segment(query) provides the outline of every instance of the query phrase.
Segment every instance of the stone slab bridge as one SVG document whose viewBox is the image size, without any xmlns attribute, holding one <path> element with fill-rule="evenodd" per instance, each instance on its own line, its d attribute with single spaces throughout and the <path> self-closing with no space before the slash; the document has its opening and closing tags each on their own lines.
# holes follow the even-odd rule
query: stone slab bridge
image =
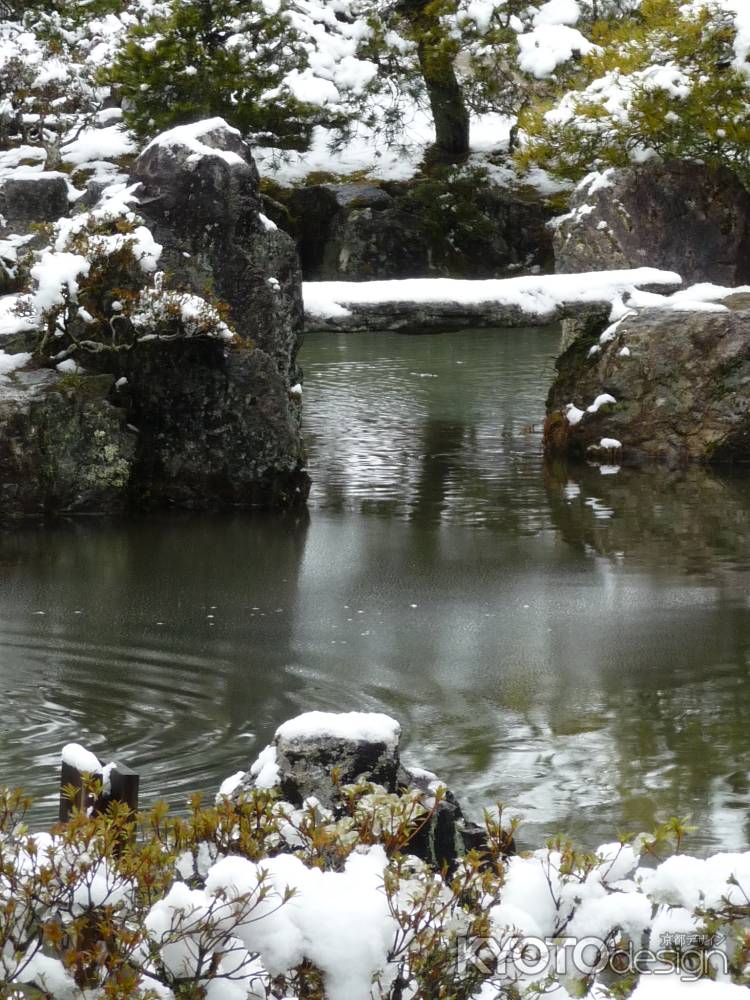
<svg viewBox="0 0 750 1000">
<path fill-rule="evenodd" d="M 541 326 L 604 311 L 614 302 L 638 290 L 673 292 L 683 284 L 680 276 L 673 272 L 644 267 L 635 269 L 552 275 L 526 276 L 505 279 L 471 280 L 431 278 L 362 282 L 307 282 L 302 286 L 307 330 L 431 332 L 476 327 L 516 327 Z"/>
</svg>

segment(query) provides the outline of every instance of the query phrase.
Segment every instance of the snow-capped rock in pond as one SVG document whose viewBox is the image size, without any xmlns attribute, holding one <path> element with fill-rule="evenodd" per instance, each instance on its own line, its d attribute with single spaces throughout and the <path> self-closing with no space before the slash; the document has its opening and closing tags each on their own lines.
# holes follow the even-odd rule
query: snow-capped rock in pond
<svg viewBox="0 0 750 1000">
<path fill-rule="evenodd" d="M 223 783 L 219 793 L 236 799 L 251 788 L 277 789 L 284 800 L 299 808 L 309 799 L 335 810 L 342 808 L 341 787 L 362 780 L 381 786 L 389 793 L 416 793 L 432 813 L 428 822 L 417 829 L 410 842 L 410 852 L 437 867 L 450 863 L 468 850 L 482 846 L 479 827 L 465 820 L 456 796 L 431 772 L 401 764 L 400 756 L 401 727 L 397 721 L 380 713 L 357 712 L 339 713 L 312 711 L 279 725 L 272 743 L 263 750 L 247 772 L 235 774 Z"/>
<path fill-rule="evenodd" d="M 591 331 L 578 337 L 557 361 L 558 374 L 548 397 L 545 442 L 547 454 L 563 454 L 597 461 L 612 461 L 603 455 L 602 440 L 615 440 L 617 464 L 656 460 L 675 465 L 691 461 L 710 462 L 747 461 L 750 457 L 750 287 L 732 291 L 699 285 L 669 298 L 643 294 L 632 301 L 642 307 L 630 309 L 599 333 Z"/>
<path fill-rule="evenodd" d="M 299 264 L 293 241 L 279 229 L 269 227 L 262 216 L 258 190 L 259 176 L 249 149 L 237 130 L 218 118 L 174 128 L 156 137 L 144 150 L 134 165 L 131 181 L 139 183 L 139 211 L 163 250 L 159 266 L 179 276 L 181 285 L 202 296 L 207 294 L 228 304 L 233 328 L 274 360 L 281 374 L 292 385 L 298 381 L 294 366 L 301 341 L 302 306 Z"/>
<path fill-rule="evenodd" d="M 730 170 L 713 168 L 693 162 L 672 161 L 665 163 L 654 160 L 639 166 L 622 169 L 613 168 L 586 176 L 573 194 L 569 213 L 556 222 L 554 241 L 556 272 L 563 273 L 648 266 L 678 271 L 687 285 L 704 281 L 732 287 L 750 281 L 750 195 Z"/>
<path fill-rule="evenodd" d="M 304 500 L 309 482 L 303 470 L 299 396 L 289 391 L 299 380 L 295 362 L 302 331 L 301 281 L 294 244 L 286 234 L 268 227 L 260 213 L 257 173 L 250 152 L 235 130 L 218 118 L 173 129 L 152 140 L 135 163 L 132 177 L 139 200 L 138 210 L 162 249 L 159 266 L 176 277 L 178 287 L 228 307 L 226 320 L 237 335 L 229 344 L 220 338 L 154 339 L 120 355 L 117 375 L 128 379 L 116 396 L 139 431 L 137 455 L 130 491 L 138 500 L 200 508 L 230 506 L 285 506 Z"/>
<path fill-rule="evenodd" d="M 296 804 L 313 795 L 327 806 L 337 797 L 336 785 L 351 783 L 362 775 L 390 790 L 395 790 L 399 763 L 400 727 L 396 721 L 378 713 L 339 713 L 309 712 L 282 724 L 277 730 L 273 741 L 280 788 L 284 798 Z M 337 775 L 334 783 L 334 769 Z"/>
</svg>

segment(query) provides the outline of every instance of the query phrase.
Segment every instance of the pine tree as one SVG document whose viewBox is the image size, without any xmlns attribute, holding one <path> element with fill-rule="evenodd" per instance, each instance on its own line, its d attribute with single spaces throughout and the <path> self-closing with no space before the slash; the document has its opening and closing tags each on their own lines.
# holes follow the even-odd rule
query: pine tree
<svg viewBox="0 0 750 1000">
<path fill-rule="evenodd" d="M 274 12 L 259 0 L 171 0 L 167 14 L 152 17 L 132 29 L 113 66 L 106 72 L 107 79 L 125 99 L 125 120 L 138 136 L 146 138 L 175 125 L 219 115 L 246 134 L 276 146 L 305 146 L 312 125 L 323 119 L 320 107 L 298 100 L 283 82 L 289 71 L 305 67 L 305 54 L 283 1 Z"/>
</svg>

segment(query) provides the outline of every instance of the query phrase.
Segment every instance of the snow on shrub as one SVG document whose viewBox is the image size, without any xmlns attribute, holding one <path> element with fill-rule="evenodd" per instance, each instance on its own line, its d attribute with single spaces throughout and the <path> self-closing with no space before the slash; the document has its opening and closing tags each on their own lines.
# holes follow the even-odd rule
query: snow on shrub
<svg viewBox="0 0 750 1000">
<path fill-rule="evenodd" d="M 566 89 L 551 105 L 537 102 L 520 117 L 528 140 L 520 158 L 522 165 L 539 162 L 564 177 L 577 180 L 592 170 L 609 165 L 625 165 L 652 157 L 695 159 L 731 168 L 741 179 L 750 180 L 750 24 L 745 0 L 644 0 L 632 17 L 594 23 L 590 38 L 597 45 L 582 57 L 573 89 Z"/>
<path fill-rule="evenodd" d="M 100 204 L 94 209 L 58 221 L 50 248 L 42 250 L 30 270 L 31 292 L 18 298 L 17 311 L 37 323 L 42 330 L 37 354 L 59 365 L 71 358 L 81 362 L 87 354 L 125 350 L 148 340 L 205 337 L 230 341 L 236 336 L 228 322 L 228 306 L 182 289 L 169 287 L 164 273 L 156 270 L 162 248 L 136 213 L 137 201 L 133 187 L 114 183 L 106 192 Z"/>
<path fill-rule="evenodd" d="M 49 834 L 29 834 L 24 817 L 28 802 L 19 791 L 0 790 L 0 976 L 10 990 L 23 984 L 28 996 L 89 1000 L 103 997 L 324 1000 L 457 1000 L 551 996 L 558 1000 L 579 997 L 741 997 L 748 981 L 750 854 L 725 854 L 702 860 L 678 854 L 660 861 L 660 853 L 681 842 L 683 827 L 674 821 L 652 836 L 602 845 L 595 853 L 581 853 L 561 839 L 541 850 L 506 858 L 500 812 L 485 814 L 486 849 L 469 853 L 450 871 L 437 872 L 407 852 L 412 835 L 439 807 L 440 795 L 390 795 L 377 786 L 362 783 L 342 788 L 340 802 L 333 811 L 311 799 L 297 809 L 266 790 L 249 791 L 236 803 L 223 796 L 208 809 L 195 796 L 186 816 L 170 816 L 164 803 L 135 818 L 117 803 L 102 817 L 79 812 Z M 646 943 L 660 952 L 653 962 L 665 975 L 655 976 L 604 966 L 588 972 L 570 959 L 577 941 L 623 959 Z M 684 940 L 699 940 L 708 958 L 700 967 L 679 963 Z M 547 949 L 546 966 L 532 952 Z"/>
</svg>

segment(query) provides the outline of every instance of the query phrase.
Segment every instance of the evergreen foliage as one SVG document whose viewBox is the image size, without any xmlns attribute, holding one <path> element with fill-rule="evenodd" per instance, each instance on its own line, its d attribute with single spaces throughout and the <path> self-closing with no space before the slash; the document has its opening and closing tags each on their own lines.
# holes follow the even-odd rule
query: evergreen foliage
<svg viewBox="0 0 750 1000">
<path fill-rule="evenodd" d="M 284 81 L 290 71 L 304 69 L 307 59 L 284 1 L 275 8 L 258 0 L 172 0 L 164 10 L 134 26 L 105 77 L 125 98 L 125 120 L 140 138 L 148 137 L 175 125 L 219 115 L 246 134 L 272 145 L 304 146 L 313 123 L 324 120 L 319 107 L 296 98 Z"/>
<path fill-rule="evenodd" d="M 685 5 L 681 0 L 647 0 L 627 18 L 612 18 L 594 23 L 591 33 L 598 49 L 582 59 L 573 88 L 553 102 L 538 102 L 522 115 L 521 123 L 529 142 L 520 156 L 521 165 L 542 164 L 561 176 L 576 180 L 593 169 L 630 164 L 656 154 L 664 158 L 694 159 L 731 168 L 741 179 L 750 182 L 750 76 L 738 62 L 735 51 L 736 27 L 732 13 L 715 3 Z"/>
</svg>

